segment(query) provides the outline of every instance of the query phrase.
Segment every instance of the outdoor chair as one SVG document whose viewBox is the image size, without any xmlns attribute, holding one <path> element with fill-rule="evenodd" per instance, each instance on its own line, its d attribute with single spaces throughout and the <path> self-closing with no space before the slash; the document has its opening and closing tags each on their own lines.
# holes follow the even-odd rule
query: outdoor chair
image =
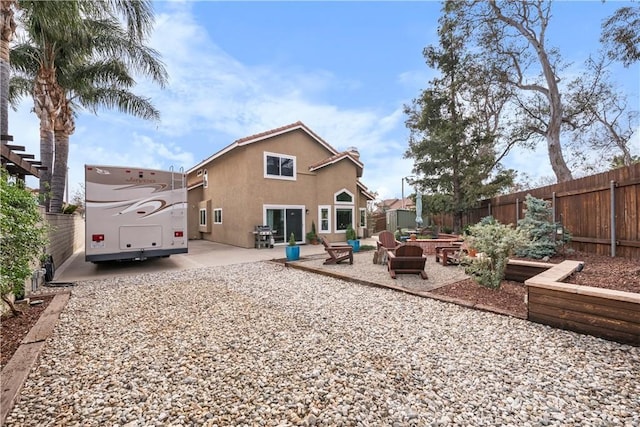
<svg viewBox="0 0 640 427">
<path fill-rule="evenodd" d="M 467 255 L 467 250 L 466 245 L 462 244 L 463 245 L 439 246 L 435 247 L 435 259 L 436 263 L 441 262 L 443 266 L 454 265 L 459 265 L 463 257 Z"/>
<path fill-rule="evenodd" d="M 396 275 L 399 273 L 412 273 L 419 274 L 424 279 L 428 279 L 427 274 L 424 269 L 427 258 L 423 253 L 422 248 L 418 246 L 402 244 L 393 251 L 388 253 L 388 268 L 391 278 L 396 279 Z"/>
<path fill-rule="evenodd" d="M 383 248 L 388 251 L 394 252 L 397 247 L 402 243 L 397 241 L 393 233 L 389 231 L 383 231 L 378 235 L 377 250 Z"/>
<path fill-rule="evenodd" d="M 349 264 L 353 264 L 353 247 L 349 245 L 337 245 L 331 244 L 327 241 L 325 237 L 321 237 L 321 241 L 323 245 L 325 250 L 329 256 L 324 262 L 324 264 L 337 264 L 345 260 L 349 259 Z"/>
<path fill-rule="evenodd" d="M 394 252 L 397 247 L 403 243 L 396 240 L 394 234 L 389 231 L 382 231 L 379 235 L 376 243 L 377 247 L 377 255 L 376 259 L 382 264 L 386 263 L 388 258 L 387 254 L 390 252 Z"/>
</svg>

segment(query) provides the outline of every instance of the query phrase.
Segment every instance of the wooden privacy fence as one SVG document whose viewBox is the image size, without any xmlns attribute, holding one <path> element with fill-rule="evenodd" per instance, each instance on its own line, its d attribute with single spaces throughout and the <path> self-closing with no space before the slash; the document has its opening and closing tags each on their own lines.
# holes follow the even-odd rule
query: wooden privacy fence
<svg viewBox="0 0 640 427">
<path fill-rule="evenodd" d="M 572 237 L 570 247 L 576 250 L 603 255 L 618 256 L 640 260 L 640 164 L 635 164 L 630 166 L 570 181 L 493 198 L 481 201 L 479 207 L 469 212 L 463 219 L 463 225 L 476 223 L 484 217 L 491 215 L 503 224 L 515 224 L 524 217 L 526 194 L 551 202 L 553 214 L 551 220 L 568 231 Z M 438 215 L 433 218 L 435 223 L 442 226 L 452 225 L 454 220 L 448 215 Z"/>
</svg>

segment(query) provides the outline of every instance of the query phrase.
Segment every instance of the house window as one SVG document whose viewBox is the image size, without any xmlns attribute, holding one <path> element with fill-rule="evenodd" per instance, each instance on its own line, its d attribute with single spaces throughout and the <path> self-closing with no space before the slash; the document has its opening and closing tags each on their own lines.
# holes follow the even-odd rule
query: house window
<svg viewBox="0 0 640 427">
<path fill-rule="evenodd" d="M 360 217 L 359 226 L 362 227 L 366 227 L 366 210 L 365 208 L 361 208 L 359 209 L 360 213 Z"/>
<path fill-rule="evenodd" d="M 204 188 L 208 188 L 208 175 L 207 170 L 204 170 L 203 173 L 203 186 Z"/>
<path fill-rule="evenodd" d="M 318 224 L 319 222 L 319 228 L 318 233 L 330 233 L 331 228 L 330 213 L 330 206 L 319 206 L 319 219 Z"/>
<path fill-rule="evenodd" d="M 220 208 L 216 208 L 218 209 L 214 209 L 213 214 L 214 212 L 214 224 L 222 224 L 222 209 Z"/>
<path fill-rule="evenodd" d="M 353 194 L 348 191 L 349 190 L 344 189 L 334 194 L 335 202 L 335 203 L 340 204 L 353 204 Z"/>
<path fill-rule="evenodd" d="M 203 170 L 201 169 L 197 171 L 197 177 L 199 177 L 203 175 Z"/>
<path fill-rule="evenodd" d="M 206 226 L 207 224 L 207 218 L 206 209 L 200 209 L 199 212 L 199 225 L 202 226 Z"/>
<path fill-rule="evenodd" d="M 351 225 L 353 226 L 353 207 L 335 207 L 336 228 L 336 232 L 345 232 L 348 226 Z"/>
<path fill-rule="evenodd" d="M 264 178 L 273 178 L 280 179 L 295 180 L 296 172 L 296 157 L 280 154 L 264 152 Z"/>
</svg>

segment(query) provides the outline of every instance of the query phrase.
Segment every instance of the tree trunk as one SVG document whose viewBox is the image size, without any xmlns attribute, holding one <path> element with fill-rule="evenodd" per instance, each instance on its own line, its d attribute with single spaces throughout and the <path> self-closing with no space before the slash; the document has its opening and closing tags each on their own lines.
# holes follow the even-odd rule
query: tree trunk
<svg viewBox="0 0 640 427">
<path fill-rule="evenodd" d="M 13 18 L 13 9 L 14 1 L 2 0 L 0 7 L 0 27 L 0 118 L 0 135 L 7 135 L 9 131 L 8 126 L 8 95 L 10 72 L 10 59 L 9 55 L 10 49 L 10 43 L 14 36 L 16 24 Z"/>
<path fill-rule="evenodd" d="M 547 96 L 550 108 L 549 112 L 550 116 L 548 126 L 546 132 L 547 147 L 551 166 L 556 176 L 557 182 L 565 182 L 573 179 L 571 172 L 566 163 L 563 156 L 560 140 L 560 135 L 562 122 L 563 108 L 560 92 L 557 83 L 555 74 L 550 64 L 546 51 L 542 48 L 540 44 L 535 44 L 538 55 L 548 87 Z"/>
<path fill-rule="evenodd" d="M 40 159 L 44 168 L 40 170 L 39 191 L 39 201 L 42 206 L 44 206 L 46 211 L 49 212 L 50 192 L 52 173 L 54 142 L 54 134 L 52 129 L 47 129 L 43 124 L 42 119 L 40 122 Z"/>
<path fill-rule="evenodd" d="M 61 89 L 57 86 L 55 78 L 55 69 L 40 68 L 35 84 L 34 91 L 34 110 L 40 121 L 40 154 L 42 165 L 47 168 L 41 171 L 40 182 L 40 201 L 48 213 L 50 210 L 50 194 L 53 169 L 54 133 L 54 124 L 59 113 L 61 97 L 60 96 Z"/>
<path fill-rule="evenodd" d="M 67 181 L 68 167 L 69 137 L 75 130 L 72 111 L 71 111 L 68 100 L 65 100 L 61 111 L 56 120 L 55 129 L 55 145 L 54 168 L 52 177 L 51 198 L 51 212 L 56 213 L 61 213 L 62 211 L 65 190 Z"/>
<path fill-rule="evenodd" d="M 55 213 L 61 213 L 64 200 L 64 195 L 66 184 L 68 157 L 68 135 L 63 131 L 55 130 L 55 143 L 54 168 L 51 180 L 51 189 L 50 212 Z"/>
</svg>

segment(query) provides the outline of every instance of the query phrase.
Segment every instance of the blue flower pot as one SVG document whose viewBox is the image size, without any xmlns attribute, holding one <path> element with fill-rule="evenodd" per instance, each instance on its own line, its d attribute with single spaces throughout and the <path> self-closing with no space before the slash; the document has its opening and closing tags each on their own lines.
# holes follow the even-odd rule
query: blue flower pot
<svg viewBox="0 0 640 427">
<path fill-rule="evenodd" d="M 298 246 L 287 246 L 285 247 L 286 251 L 286 257 L 287 261 L 294 261 L 299 259 L 300 251 L 300 247 Z"/>
<path fill-rule="evenodd" d="M 360 248 L 360 241 L 358 240 L 348 240 L 347 243 L 353 248 L 353 252 L 358 252 Z"/>
</svg>

